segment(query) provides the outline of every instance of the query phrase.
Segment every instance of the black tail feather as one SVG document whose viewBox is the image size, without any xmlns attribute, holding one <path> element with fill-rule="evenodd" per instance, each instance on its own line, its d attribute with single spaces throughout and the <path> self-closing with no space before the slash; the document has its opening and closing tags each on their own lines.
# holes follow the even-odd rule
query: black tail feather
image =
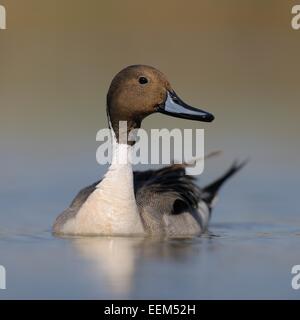
<svg viewBox="0 0 300 320">
<path fill-rule="evenodd" d="M 228 179 L 245 166 L 248 162 L 248 160 L 242 161 L 244 162 L 238 163 L 236 160 L 229 169 L 219 178 L 215 181 L 204 188 L 203 188 L 201 197 L 204 202 L 211 208 L 214 200 L 220 188 L 223 184 Z"/>
</svg>

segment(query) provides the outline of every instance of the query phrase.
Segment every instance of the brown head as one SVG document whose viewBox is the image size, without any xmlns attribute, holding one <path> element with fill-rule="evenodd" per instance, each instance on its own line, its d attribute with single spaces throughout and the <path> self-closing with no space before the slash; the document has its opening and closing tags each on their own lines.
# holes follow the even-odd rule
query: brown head
<svg viewBox="0 0 300 320">
<path fill-rule="evenodd" d="M 194 108 L 184 103 L 175 93 L 165 75 L 153 67 L 142 65 L 134 65 L 126 68 L 119 72 L 113 79 L 108 92 L 107 99 L 107 112 L 117 139 L 119 142 L 119 121 L 127 121 L 128 128 L 128 132 L 135 128 L 139 128 L 143 119 L 150 114 L 158 112 L 177 117 L 200 121 L 211 122 L 214 118 L 212 114 L 199 109 Z"/>
</svg>

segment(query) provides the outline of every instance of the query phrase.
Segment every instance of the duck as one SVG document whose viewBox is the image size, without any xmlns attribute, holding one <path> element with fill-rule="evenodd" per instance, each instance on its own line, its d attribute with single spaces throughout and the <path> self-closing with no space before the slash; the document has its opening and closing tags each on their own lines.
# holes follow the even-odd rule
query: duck
<svg viewBox="0 0 300 320">
<path fill-rule="evenodd" d="M 217 195 L 222 185 L 245 165 L 245 162 L 239 163 L 235 161 L 229 169 L 220 177 L 208 185 L 203 187 L 198 186 L 195 176 L 188 175 L 186 170 L 190 163 L 173 163 L 157 170 L 135 171 L 130 161 L 121 162 L 116 159 L 131 157 L 134 142 L 127 139 L 123 139 L 124 135 L 119 129 L 119 121 L 127 121 L 125 136 L 130 134 L 133 130 L 141 128 L 141 123 L 147 116 L 158 113 L 174 117 L 203 122 L 211 122 L 215 119 L 212 113 L 188 105 L 176 94 L 166 76 L 160 71 L 153 67 L 145 65 L 132 65 L 121 70 L 113 79 L 108 90 L 106 107 L 109 129 L 112 136 L 112 160 L 108 169 L 103 178 L 79 191 L 69 206 L 56 219 L 53 226 L 53 234 L 60 236 L 154 236 L 179 237 L 196 236 L 206 233 Z"/>
</svg>

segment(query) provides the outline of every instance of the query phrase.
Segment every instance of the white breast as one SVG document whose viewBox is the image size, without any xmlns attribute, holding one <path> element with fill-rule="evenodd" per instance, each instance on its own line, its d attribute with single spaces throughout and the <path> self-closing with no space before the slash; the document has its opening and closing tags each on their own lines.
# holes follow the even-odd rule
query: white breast
<svg viewBox="0 0 300 320">
<path fill-rule="evenodd" d="M 144 234 L 144 230 L 135 200 L 133 180 L 133 174 L 131 162 L 131 147 L 126 144 L 119 144 L 115 141 L 113 147 L 113 157 L 111 166 L 103 179 L 97 186 L 95 190 L 88 198 L 75 217 L 66 222 L 62 229 L 62 233 L 66 234 L 89 235 L 133 235 Z"/>
</svg>

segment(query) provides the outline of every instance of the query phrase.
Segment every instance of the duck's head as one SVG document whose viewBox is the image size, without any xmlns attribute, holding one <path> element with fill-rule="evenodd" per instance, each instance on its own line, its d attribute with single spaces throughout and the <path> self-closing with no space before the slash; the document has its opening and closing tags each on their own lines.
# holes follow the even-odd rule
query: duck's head
<svg viewBox="0 0 300 320">
<path fill-rule="evenodd" d="M 168 115 L 176 117 L 199 121 L 210 122 L 214 120 L 214 116 L 210 113 L 190 106 L 181 100 L 172 88 L 165 75 L 153 67 L 142 65 L 134 65 L 126 68 L 119 72 L 113 79 L 108 92 L 107 99 L 107 111 L 113 129 L 118 141 L 119 135 L 119 121 L 127 121 L 128 132 L 135 128 L 139 128 L 143 119 L 148 115 L 159 112 Z"/>
</svg>

